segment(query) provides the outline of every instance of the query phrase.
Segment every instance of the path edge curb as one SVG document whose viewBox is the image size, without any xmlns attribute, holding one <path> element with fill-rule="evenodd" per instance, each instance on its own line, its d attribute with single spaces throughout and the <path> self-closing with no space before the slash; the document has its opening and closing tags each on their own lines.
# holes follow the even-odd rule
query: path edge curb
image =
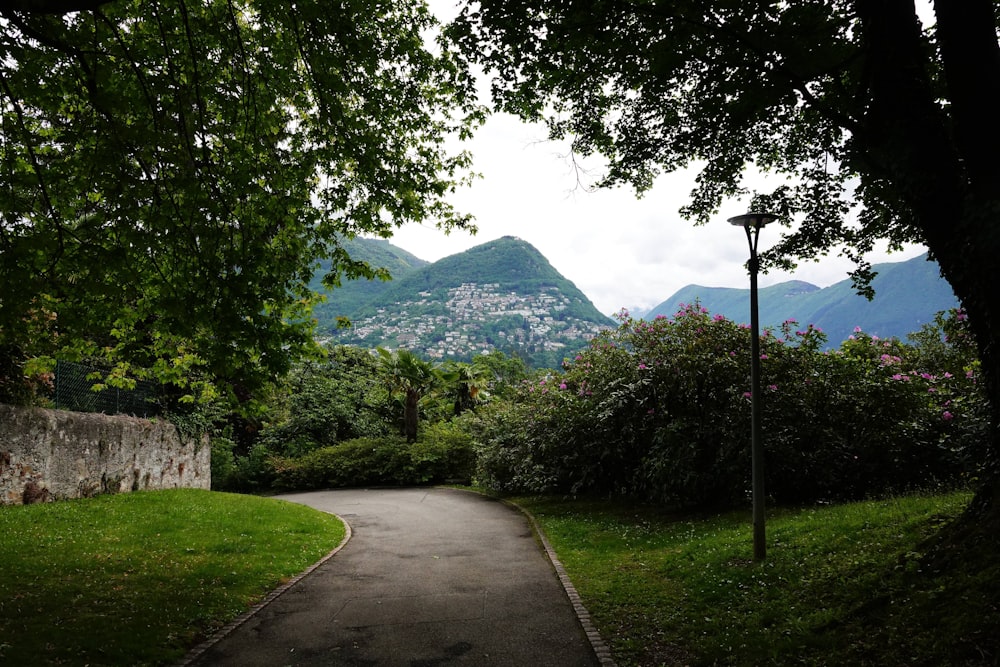
<svg viewBox="0 0 1000 667">
<path fill-rule="evenodd" d="M 474 493 L 500 502 L 518 511 L 527 518 L 532 528 L 557 575 L 584 631 L 595 655 L 602 667 L 617 667 L 612 657 L 611 651 L 599 633 L 579 594 L 538 521 L 530 512 L 516 503 L 506 499 L 497 497 L 471 489 L 455 489 L 451 487 L 440 487 Z"/>
<path fill-rule="evenodd" d="M 328 561 L 346 546 L 352 535 L 352 529 L 350 525 L 344 518 L 333 512 L 326 512 L 340 520 L 345 529 L 345 534 L 340 543 L 332 550 L 312 565 L 266 595 L 262 600 L 215 632 L 208 638 L 190 650 L 177 665 L 177 667 L 186 667 L 194 662 L 212 647 L 249 620 L 277 598 Z"/>
<path fill-rule="evenodd" d="M 611 650 L 601 637 L 587 608 L 583 606 L 583 601 L 569 577 L 563 565 L 534 515 L 516 503 L 509 500 L 471 489 L 457 489 L 453 487 L 438 487 L 475 494 L 498 501 L 524 515 L 535 534 L 558 577 L 566 596 L 572 605 L 577 618 L 601 667 L 617 667 L 614 660 L 611 656 Z"/>
<path fill-rule="evenodd" d="M 543 547 L 572 605 L 599 662 L 602 667 L 616 667 L 609 648 L 600 635 L 593 622 L 591 615 L 583 604 L 580 596 L 540 525 L 534 516 L 524 508 L 510 501 L 502 500 L 507 505 L 515 508 L 526 516 Z"/>
</svg>

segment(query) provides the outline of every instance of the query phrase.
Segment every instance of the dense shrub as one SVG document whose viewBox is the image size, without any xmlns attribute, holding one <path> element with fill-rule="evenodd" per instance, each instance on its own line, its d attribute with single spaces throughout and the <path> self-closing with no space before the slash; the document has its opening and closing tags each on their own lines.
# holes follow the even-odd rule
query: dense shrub
<svg viewBox="0 0 1000 667">
<path fill-rule="evenodd" d="M 421 466 L 430 466 L 432 474 L 426 482 L 470 483 L 475 469 L 475 452 L 472 440 L 467 430 L 454 421 L 431 423 L 422 430 L 419 440 L 410 446 L 411 458 Z"/>
<path fill-rule="evenodd" d="M 231 439 L 219 436 L 211 439 L 211 456 L 212 486 L 213 490 L 240 492 L 262 492 L 270 488 L 274 478 L 274 470 L 270 461 L 272 454 L 265 446 L 256 444 L 244 456 L 235 451 L 235 444 Z"/>
<path fill-rule="evenodd" d="M 232 439 L 221 435 L 211 438 L 211 455 L 210 464 L 212 488 L 216 490 L 228 490 L 232 488 L 237 471 L 237 467 L 233 451 L 236 445 Z"/>
<path fill-rule="evenodd" d="M 297 458 L 283 457 L 271 457 L 270 462 L 274 472 L 274 488 L 284 490 L 301 490 L 334 487 L 413 485 L 448 482 L 467 483 L 471 480 L 474 457 L 471 440 L 464 432 L 446 423 L 426 427 L 418 441 L 409 444 L 404 437 L 360 438 L 316 450 Z"/>
<path fill-rule="evenodd" d="M 477 480 L 484 485 L 504 491 L 622 494 L 661 502 L 730 505 L 742 502 L 749 492 L 750 405 L 749 329 L 693 306 L 682 308 L 673 319 L 634 320 L 623 314 L 619 328 L 602 334 L 559 373 L 528 380 L 508 399 L 481 411 L 472 428 L 479 456 Z M 824 352 L 825 336 L 819 330 L 786 322 L 779 331 L 762 333 L 762 424 L 769 496 L 784 503 L 856 498 L 934 484 L 957 483 L 973 473 L 985 427 L 985 402 L 976 385 L 976 362 L 941 335 L 943 325 L 960 329 L 960 315 L 943 319 L 921 334 L 934 346 L 878 340 L 859 331 L 836 352 Z"/>
<path fill-rule="evenodd" d="M 292 371 L 279 395 L 283 398 L 270 407 L 267 423 L 257 442 L 275 454 L 294 457 L 350 439 L 379 436 L 391 432 L 393 404 L 380 379 L 377 361 L 366 350 L 341 346 L 328 347 L 326 358 L 301 364 Z"/>
<path fill-rule="evenodd" d="M 421 420 L 416 441 L 403 447 L 395 436 L 403 413 L 402 396 L 392 394 L 393 375 L 399 368 L 381 362 L 369 351 L 343 346 L 332 346 L 324 358 L 300 364 L 264 401 L 254 423 L 235 424 L 218 417 L 206 420 L 215 436 L 213 451 L 214 488 L 237 491 L 264 491 L 275 485 L 282 489 L 379 484 L 419 484 L 445 481 L 470 482 L 476 461 L 468 430 L 458 425 L 461 413 L 473 411 L 493 394 L 500 395 L 508 378 L 523 375 L 523 364 L 498 352 L 483 356 L 471 364 L 451 363 L 439 367 L 399 351 L 379 356 L 393 361 L 406 356 L 426 371 L 427 384 L 415 398 Z"/>
</svg>

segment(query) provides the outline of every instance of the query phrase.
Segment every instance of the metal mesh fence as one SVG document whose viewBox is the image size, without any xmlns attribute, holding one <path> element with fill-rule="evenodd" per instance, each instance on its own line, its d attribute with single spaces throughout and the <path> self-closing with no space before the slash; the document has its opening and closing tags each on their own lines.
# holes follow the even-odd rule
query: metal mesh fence
<svg viewBox="0 0 1000 667">
<path fill-rule="evenodd" d="M 71 362 L 57 361 L 54 380 L 54 407 L 58 409 L 81 412 L 99 412 L 107 414 L 126 414 L 141 417 L 151 417 L 160 413 L 160 405 L 158 399 L 160 395 L 160 386 L 152 381 L 137 380 L 135 389 L 120 389 L 111 386 L 96 392 L 91 388 L 105 376 L 106 369 Z M 95 380 L 87 377 L 95 373 L 101 373 L 100 378 Z"/>
</svg>

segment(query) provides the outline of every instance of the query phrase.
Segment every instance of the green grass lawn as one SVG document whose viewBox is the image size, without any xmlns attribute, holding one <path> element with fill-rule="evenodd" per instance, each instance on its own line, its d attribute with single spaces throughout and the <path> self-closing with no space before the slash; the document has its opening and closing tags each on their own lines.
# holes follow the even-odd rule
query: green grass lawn
<svg viewBox="0 0 1000 667">
<path fill-rule="evenodd" d="M 962 511 L 970 495 L 960 493 L 808 508 L 771 510 L 768 519 L 768 557 L 765 563 L 751 563 L 752 537 L 748 512 L 713 515 L 678 514 L 651 507 L 599 501 L 517 498 L 539 520 L 621 667 L 664 665 L 993 665 L 1000 622 L 1000 574 L 994 557 L 926 573 L 920 544 Z M 259 497 L 177 489 L 0 509 L 0 664 L 168 664 L 286 580 L 317 561 L 341 541 L 344 527 L 336 518 L 299 505 Z"/>
<path fill-rule="evenodd" d="M 247 609 L 281 583 L 306 569 L 339 544 L 345 531 L 337 518 L 297 504 L 258 497 L 193 490 L 144 492 L 19 507 L 0 507 L 0 664 L 71 664 L 110 665 L 163 664 L 177 661 L 195 644 Z"/>
<path fill-rule="evenodd" d="M 997 647 L 996 630 L 1000 625 L 1000 577 L 993 559 L 943 572 L 923 572 L 919 545 L 964 508 L 971 496 L 958 493 L 769 512 L 768 521 L 768 556 L 764 563 L 752 564 L 752 532 L 749 512 L 704 516 L 672 514 L 654 508 L 607 502 L 520 498 L 514 501 L 534 514 L 548 536 L 620 667 L 663 665 L 992 665 Z"/>
</svg>

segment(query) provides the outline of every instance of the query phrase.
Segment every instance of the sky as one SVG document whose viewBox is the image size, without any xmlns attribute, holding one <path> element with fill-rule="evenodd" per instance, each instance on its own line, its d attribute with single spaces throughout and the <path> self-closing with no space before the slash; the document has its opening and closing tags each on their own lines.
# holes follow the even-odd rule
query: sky
<svg viewBox="0 0 1000 667">
<path fill-rule="evenodd" d="M 504 114 L 494 114 L 481 126 L 473 139 L 462 145 L 474 155 L 473 171 L 483 176 L 450 198 L 457 211 L 473 214 L 479 232 L 474 236 L 459 230 L 446 235 L 431 224 L 402 226 L 389 241 L 424 260 L 434 261 L 504 236 L 515 236 L 535 246 L 562 275 L 574 283 L 603 312 L 609 315 L 623 308 L 633 310 L 653 308 L 690 283 L 710 287 L 748 287 L 746 264 L 749 252 L 744 231 L 727 223 L 727 218 L 746 212 L 746 201 L 726 201 L 716 221 L 698 227 L 678 215 L 694 186 L 694 171 L 659 176 L 652 189 L 639 199 L 631 188 L 594 191 L 579 187 L 575 170 L 568 157 L 568 143 L 548 142 L 545 128 Z M 761 287 L 792 279 L 802 280 L 824 287 L 845 279 L 854 264 L 833 252 L 818 262 L 801 263 L 793 273 L 774 272 L 759 277 Z M 880 249 L 865 257 L 872 263 L 905 261 L 926 251 L 923 247 L 912 246 L 890 255 Z M 759 248 L 764 251 L 777 241 L 783 228 L 775 226 L 762 229 Z M 440 18 L 448 18 L 450 0 L 436 0 L 430 4 Z M 600 172 L 598 159 L 583 163 L 584 168 Z"/>
</svg>

